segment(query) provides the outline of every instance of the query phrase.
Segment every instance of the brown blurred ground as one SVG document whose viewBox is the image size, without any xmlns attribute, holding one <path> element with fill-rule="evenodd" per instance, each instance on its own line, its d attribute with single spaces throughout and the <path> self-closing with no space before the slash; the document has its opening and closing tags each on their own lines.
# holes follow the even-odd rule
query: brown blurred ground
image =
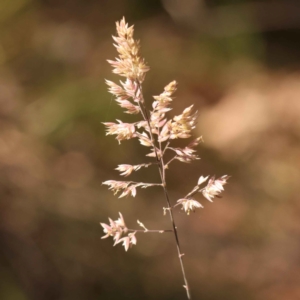
<svg viewBox="0 0 300 300">
<path fill-rule="evenodd" d="M 175 78 L 180 83 L 174 107 L 174 114 L 194 103 L 200 114 L 196 135 L 203 135 L 205 143 L 198 148 L 201 160 L 191 165 L 175 163 L 168 175 L 172 199 L 176 200 L 192 188 L 200 175 L 232 175 L 222 199 L 210 203 L 201 200 L 205 208 L 188 217 L 178 210 L 176 214 L 182 246 L 186 255 L 185 261 L 194 299 L 300 300 L 300 206 L 299 201 L 300 157 L 300 5 L 298 1 L 132 1 L 85 0 L 64 1 L 5 0 L 0 3 L 0 300 L 89 299 L 185 299 L 181 276 L 172 235 L 138 235 L 138 244 L 127 253 L 119 245 L 112 249 L 112 240 L 100 240 L 102 233 L 99 222 L 106 222 L 108 216 L 115 219 L 121 210 L 129 227 L 134 227 L 138 218 L 149 228 L 169 228 L 168 218 L 162 216 L 163 196 L 158 189 L 142 191 L 135 198 L 117 199 L 101 184 L 105 179 L 120 179 L 114 168 L 121 163 L 143 164 L 145 152 L 135 140 L 119 145 L 112 137 L 105 137 L 102 121 L 127 120 L 105 89 L 104 78 L 115 79 L 105 59 L 116 57 L 110 36 L 115 32 L 115 22 L 124 15 L 130 23 L 136 25 L 136 35 L 141 41 L 143 54 L 151 68 L 143 88 L 148 97 L 159 94 L 165 85 Z M 158 180 L 157 171 L 149 168 L 132 177 L 151 182 Z"/>
</svg>

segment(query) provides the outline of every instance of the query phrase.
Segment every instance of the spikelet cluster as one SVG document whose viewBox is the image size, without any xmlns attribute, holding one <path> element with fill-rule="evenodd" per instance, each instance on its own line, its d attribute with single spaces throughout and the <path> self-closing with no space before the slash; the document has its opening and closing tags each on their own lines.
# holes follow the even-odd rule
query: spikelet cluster
<svg viewBox="0 0 300 300">
<path fill-rule="evenodd" d="M 109 225 L 105 223 L 100 223 L 103 228 L 103 230 L 105 234 L 102 238 L 103 239 L 112 236 L 115 242 L 114 245 L 121 243 L 124 247 L 126 252 L 128 250 L 130 246 L 135 245 L 137 241 L 135 236 L 135 232 L 128 233 L 128 229 L 125 224 L 125 222 L 121 213 L 119 213 L 119 218 L 115 221 L 109 218 Z M 123 236 L 126 235 L 127 233 L 127 236 Z"/>
<path fill-rule="evenodd" d="M 116 22 L 117 36 L 113 36 L 113 40 L 116 41 L 114 45 L 119 53 L 119 57 L 114 61 L 109 59 L 108 62 L 113 66 L 113 73 L 119 74 L 121 76 L 125 77 L 129 80 L 128 85 L 133 81 L 137 80 L 142 83 L 145 77 L 145 73 L 149 70 L 149 67 L 145 64 L 144 60 L 140 55 L 140 47 L 139 42 L 133 39 L 134 29 L 133 25 L 129 27 L 124 18 L 119 22 Z"/>
<path fill-rule="evenodd" d="M 112 37 L 119 56 L 114 60 L 107 60 L 113 68 L 113 72 L 126 78 L 118 84 L 106 79 L 109 92 L 115 96 L 116 103 L 122 107 L 125 113 L 132 114 L 137 114 L 141 116 L 141 120 L 133 123 L 124 123 L 119 120 L 104 123 L 107 135 L 114 135 L 119 143 L 131 139 L 137 139 L 141 145 L 150 149 L 146 156 L 150 161 L 138 165 L 122 164 L 116 168 L 122 176 L 128 176 L 144 167 L 148 167 L 152 165 L 159 165 L 162 178 L 162 182 L 156 183 L 140 183 L 129 181 L 120 181 L 110 180 L 103 182 L 116 194 L 120 192 L 120 197 L 131 196 L 136 197 L 137 187 L 145 188 L 155 186 L 165 187 L 165 170 L 169 169 L 172 162 L 177 161 L 189 163 L 199 159 L 195 149 L 203 140 L 200 136 L 181 148 L 172 146 L 173 140 L 190 138 L 196 126 L 197 112 L 193 111 L 193 105 L 186 108 L 179 115 L 169 118 L 168 115 L 172 108 L 170 107 L 174 99 L 174 94 L 177 89 L 177 82 L 173 81 L 166 85 L 162 93 L 153 97 L 151 110 L 146 109 L 142 89 L 142 84 L 149 68 L 140 54 L 140 43 L 133 38 L 134 27 L 127 24 L 124 18 L 116 23 L 117 35 Z M 197 185 L 186 195 L 178 200 L 173 207 L 180 206 L 188 214 L 203 205 L 193 198 L 198 192 L 211 202 L 214 197 L 219 197 L 229 177 L 225 175 L 217 179 L 209 176 L 200 176 Z M 116 242 L 120 242 L 119 234 L 124 232 L 124 228 L 117 225 L 122 221 L 103 226 L 106 236 L 113 236 Z M 126 241 L 126 245 L 137 243 L 135 237 L 129 237 Z"/>
</svg>

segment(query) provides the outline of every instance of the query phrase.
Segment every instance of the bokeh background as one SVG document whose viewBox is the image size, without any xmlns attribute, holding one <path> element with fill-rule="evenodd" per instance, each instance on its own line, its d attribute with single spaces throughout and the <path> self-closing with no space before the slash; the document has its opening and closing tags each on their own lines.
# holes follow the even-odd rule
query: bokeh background
<svg viewBox="0 0 300 300">
<path fill-rule="evenodd" d="M 150 229 L 170 228 L 168 217 L 162 214 L 165 203 L 162 192 L 157 188 L 140 191 L 135 198 L 117 199 L 101 183 L 107 179 L 119 179 L 115 166 L 124 163 L 137 164 L 145 162 L 145 149 L 134 139 L 119 146 L 114 137 L 105 137 L 104 121 L 129 120 L 107 92 L 103 79 L 118 80 L 105 60 L 117 56 L 110 36 L 115 33 L 115 22 L 123 16 L 136 27 L 136 37 L 141 40 L 143 55 L 151 68 L 143 85 L 147 100 L 161 92 L 166 84 L 175 79 L 180 83 L 172 113 L 177 114 L 193 103 L 200 113 L 195 136 L 203 135 L 205 143 L 198 147 L 201 160 L 189 165 L 175 161 L 167 175 L 173 203 L 193 188 L 200 175 L 232 175 L 223 197 L 211 203 L 201 198 L 204 208 L 187 217 L 180 209 L 175 212 L 188 275 L 194 299 L 295 300 L 300 298 L 300 66 L 300 1 L 192 0 L 114 0 L 1 0 L 0 5 L 0 300 L 186 299 L 172 235 L 138 234 L 138 244 L 126 253 L 121 245 L 112 248 L 112 239 L 99 240 L 103 234 L 99 222 L 107 222 L 107 216 L 116 219 L 121 210 L 129 227 L 137 227 L 136 220 L 140 220 Z M 154 182 L 159 181 L 156 168 L 149 168 L 131 176 L 135 180 Z"/>
</svg>

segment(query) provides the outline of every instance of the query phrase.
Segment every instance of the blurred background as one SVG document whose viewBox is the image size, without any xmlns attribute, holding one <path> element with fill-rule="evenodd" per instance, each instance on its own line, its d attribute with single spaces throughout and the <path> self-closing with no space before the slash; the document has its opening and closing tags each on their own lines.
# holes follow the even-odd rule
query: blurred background
<svg viewBox="0 0 300 300">
<path fill-rule="evenodd" d="M 205 142 L 198 147 L 201 160 L 191 164 L 173 163 L 167 175 L 173 203 L 193 188 L 200 175 L 232 175 L 222 197 L 211 203 L 199 197 L 204 208 L 187 217 L 179 208 L 175 213 L 189 281 L 194 299 L 300 300 L 300 201 L 300 2 L 287 0 L 248 1 L 244 0 L 114 0 L 1 0 L 0 5 L 0 300 L 155 299 L 186 299 L 173 235 L 139 234 L 137 245 L 126 253 L 121 245 L 112 248 L 112 239 L 99 240 L 103 232 L 98 222 L 108 222 L 107 217 L 114 219 L 122 212 L 128 227 L 137 228 L 136 219 L 140 220 L 150 229 L 165 229 L 170 227 L 168 216 L 163 216 L 162 206 L 166 206 L 161 190 L 156 188 L 139 191 L 135 198 L 118 199 L 100 183 L 109 179 L 121 180 L 115 168 L 120 164 L 144 164 L 146 150 L 135 140 L 123 142 L 120 147 L 114 137 L 105 137 L 105 129 L 102 123 L 119 119 L 126 121 L 132 120 L 132 116 L 124 115 L 107 90 L 103 79 L 120 80 L 111 71 L 106 59 L 115 59 L 116 53 L 110 36 L 115 33 L 115 22 L 124 16 L 136 28 L 135 37 L 141 40 L 143 55 L 151 68 L 144 85 L 144 91 L 148 101 L 163 91 L 163 87 L 174 79 L 180 82 L 172 114 L 177 114 L 193 103 L 200 114 L 195 136 L 202 135 Z M 157 170 L 150 167 L 133 175 L 133 180 L 156 183 L 159 179 Z"/>
</svg>

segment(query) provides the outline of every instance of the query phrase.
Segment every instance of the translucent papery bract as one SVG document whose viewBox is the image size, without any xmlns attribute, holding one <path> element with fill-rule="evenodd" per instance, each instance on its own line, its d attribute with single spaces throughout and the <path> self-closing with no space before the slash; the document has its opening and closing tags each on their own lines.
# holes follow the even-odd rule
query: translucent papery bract
<svg viewBox="0 0 300 300">
<path fill-rule="evenodd" d="M 136 171 L 143 167 L 147 167 L 153 163 L 146 163 L 144 164 L 135 165 L 123 164 L 120 165 L 115 169 L 123 173 L 120 174 L 120 175 L 125 177 L 130 175 L 133 171 Z"/>
<path fill-rule="evenodd" d="M 142 145 L 148 147 L 154 146 L 153 145 L 151 141 L 151 140 L 146 132 L 142 132 L 144 133 L 137 133 L 137 136 L 141 144 Z"/>
<path fill-rule="evenodd" d="M 122 194 L 118 197 L 121 198 L 130 195 L 134 197 L 136 196 L 136 189 L 137 187 L 146 188 L 154 186 L 161 186 L 161 184 L 151 183 L 144 183 L 142 182 L 138 183 L 130 181 L 119 181 L 109 180 L 104 182 L 101 184 L 108 185 L 110 190 L 111 190 L 116 194 L 122 191 Z"/>
<path fill-rule="evenodd" d="M 136 189 L 137 185 L 132 185 L 128 187 L 124 189 L 124 190 L 120 196 L 118 197 L 121 198 L 127 196 L 131 194 L 131 196 L 135 197 L 136 195 Z"/>
<path fill-rule="evenodd" d="M 106 83 L 109 87 L 109 92 L 120 99 L 126 99 L 130 97 L 127 93 L 122 87 L 111 81 L 107 80 L 105 80 Z"/>
<path fill-rule="evenodd" d="M 143 128 L 149 132 L 149 128 L 148 123 L 147 121 L 140 121 L 136 123 L 136 127 L 140 129 L 141 128 Z"/>
<path fill-rule="evenodd" d="M 135 245 L 136 245 L 137 241 L 135 234 L 137 232 L 132 232 L 134 233 L 129 233 L 128 236 L 122 238 L 117 241 L 116 241 L 114 245 L 115 245 L 122 242 L 123 247 L 124 246 L 126 252 L 128 250 L 130 246 Z"/>
<path fill-rule="evenodd" d="M 116 194 L 120 191 L 126 189 L 131 183 L 132 182 L 121 181 L 109 180 L 104 182 L 101 184 L 107 185 L 109 186 L 109 190 L 111 190 Z"/>
<path fill-rule="evenodd" d="M 103 123 L 107 128 L 107 132 L 106 135 L 117 135 L 116 139 L 119 141 L 126 140 L 136 137 L 135 130 L 135 124 L 127 123 L 123 123 L 122 121 L 118 120 L 119 124 L 111 122 L 107 122 Z"/>
<path fill-rule="evenodd" d="M 119 212 L 119 216 L 120 216 L 115 222 L 117 225 L 125 228 L 126 227 L 124 219 L 122 214 Z"/>
<path fill-rule="evenodd" d="M 134 26 L 128 26 L 128 22 L 127 24 L 124 17 L 118 22 L 117 20 L 116 25 L 117 32 L 120 37 L 124 37 L 131 38 L 133 37 L 134 30 Z"/>
<path fill-rule="evenodd" d="M 110 188 L 108 188 L 114 192 L 114 194 L 120 193 L 118 192 L 122 191 L 121 195 L 118 197 L 121 198 L 130 194 L 134 197 L 135 197 L 136 193 L 136 185 L 132 184 L 132 182 L 121 181 L 117 181 L 109 180 L 102 183 L 110 186 Z"/>
<path fill-rule="evenodd" d="M 163 127 L 159 135 L 158 140 L 159 142 L 163 142 L 169 139 L 170 138 L 170 134 L 172 127 L 172 120 L 169 120 Z"/>
<path fill-rule="evenodd" d="M 150 115 L 150 124 L 152 129 L 151 132 L 158 135 L 159 133 L 159 128 L 163 127 L 165 124 L 167 120 L 165 119 L 165 115 L 164 113 L 156 112 L 151 112 Z"/>
<path fill-rule="evenodd" d="M 152 151 L 148 154 L 145 156 L 152 157 L 156 157 L 156 155 L 159 159 L 160 158 L 162 157 L 162 153 L 160 149 L 156 148 L 155 147 L 156 151 L 152 150 L 154 151 Z"/>
<path fill-rule="evenodd" d="M 150 119 L 152 125 L 153 123 L 153 126 L 158 127 L 158 125 L 163 118 L 164 118 L 165 114 L 164 114 L 160 112 L 151 112 Z M 161 127 L 160 125 L 159 127 Z"/>
<path fill-rule="evenodd" d="M 173 150 L 176 154 L 176 159 L 182 162 L 189 163 L 193 161 L 194 160 L 201 159 L 196 155 L 193 153 L 197 151 L 188 147 L 182 148 L 175 148 L 169 147 L 167 148 Z"/>
<path fill-rule="evenodd" d="M 207 185 L 202 191 L 203 196 L 208 200 L 212 203 L 212 199 L 216 196 L 220 196 L 219 195 L 223 190 L 224 192 L 224 187 L 222 187 L 226 184 L 229 177 L 228 175 L 225 175 L 216 180 L 215 177 L 212 177 L 209 181 Z"/>
<path fill-rule="evenodd" d="M 200 176 L 198 180 L 197 185 L 199 186 L 206 181 L 207 181 L 207 180 L 209 177 L 210 176 L 204 177 L 205 176 Z"/>
<path fill-rule="evenodd" d="M 190 133 L 195 127 L 196 123 L 197 113 L 196 111 L 193 115 L 191 115 L 191 111 L 193 106 L 192 104 L 191 106 L 185 109 L 182 114 L 173 118 L 174 121 L 171 124 L 170 135 L 170 139 L 185 138 L 191 137 Z"/>
<path fill-rule="evenodd" d="M 197 208 L 203 208 L 203 207 L 198 201 L 191 199 L 187 199 L 183 198 L 178 200 L 176 205 L 182 204 L 182 209 L 188 214 L 191 212 L 189 211 L 193 211 Z"/>
<path fill-rule="evenodd" d="M 168 140 L 168 139 L 187 138 L 191 136 L 190 131 L 195 128 L 196 122 L 197 112 L 192 115 L 191 114 L 192 105 L 184 110 L 182 114 L 174 117 L 173 120 L 169 120 L 163 127 L 158 140 L 161 142 Z M 195 144 L 199 141 L 195 140 Z"/>
<path fill-rule="evenodd" d="M 125 224 L 125 222 L 121 213 L 119 213 L 120 217 L 115 221 L 114 221 L 110 218 L 109 217 L 110 226 L 104 223 L 100 223 L 103 228 L 104 233 L 106 233 L 106 235 L 102 237 L 102 239 L 112 236 L 116 242 L 117 241 L 118 241 L 122 235 L 122 234 L 127 232 L 128 230 Z"/>
<path fill-rule="evenodd" d="M 137 87 L 138 87 L 136 82 L 131 80 L 128 77 L 125 82 L 120 81 L 122 82 L 121 83 L 127 95 L 133 99 L 135 99 L 136 91 L 137 91 Z"/>
<path fill-rule="evenodd" d="M 131 165 L 125 164 L 121 164 L 123 165 L 119 165 L 116 169 L 117 170 L 123 173 L 119 174 L 122 176 L 126 176 L 124 177 L 128 176 L 134 171 L 134 167 Z"/>
<path fill-rule="evenodd" d="M 153 96 L 153 97 L 156 101 L 153 104 L 153 108 L 155 108 L 157 110 L 161 110 L 168 107 L 168 106 L 172 100 L 173 100 L 171 96 L 173 95 L 177 88 L 177 82 L 175 81 L 173 81 L 167 85 L 164 89 L 164 92 L 157 96 Z"/>
<path fill-rule="evenodd" d="M 128 110 L 124 112 L 126 113 L 131 114 L 136 114 L 140 113 L 140 107 L 133 104 L 129 101 L 128 100 L 116 99 L 116 100 L 121 107 L 126 109 Z"/>
</svg>

